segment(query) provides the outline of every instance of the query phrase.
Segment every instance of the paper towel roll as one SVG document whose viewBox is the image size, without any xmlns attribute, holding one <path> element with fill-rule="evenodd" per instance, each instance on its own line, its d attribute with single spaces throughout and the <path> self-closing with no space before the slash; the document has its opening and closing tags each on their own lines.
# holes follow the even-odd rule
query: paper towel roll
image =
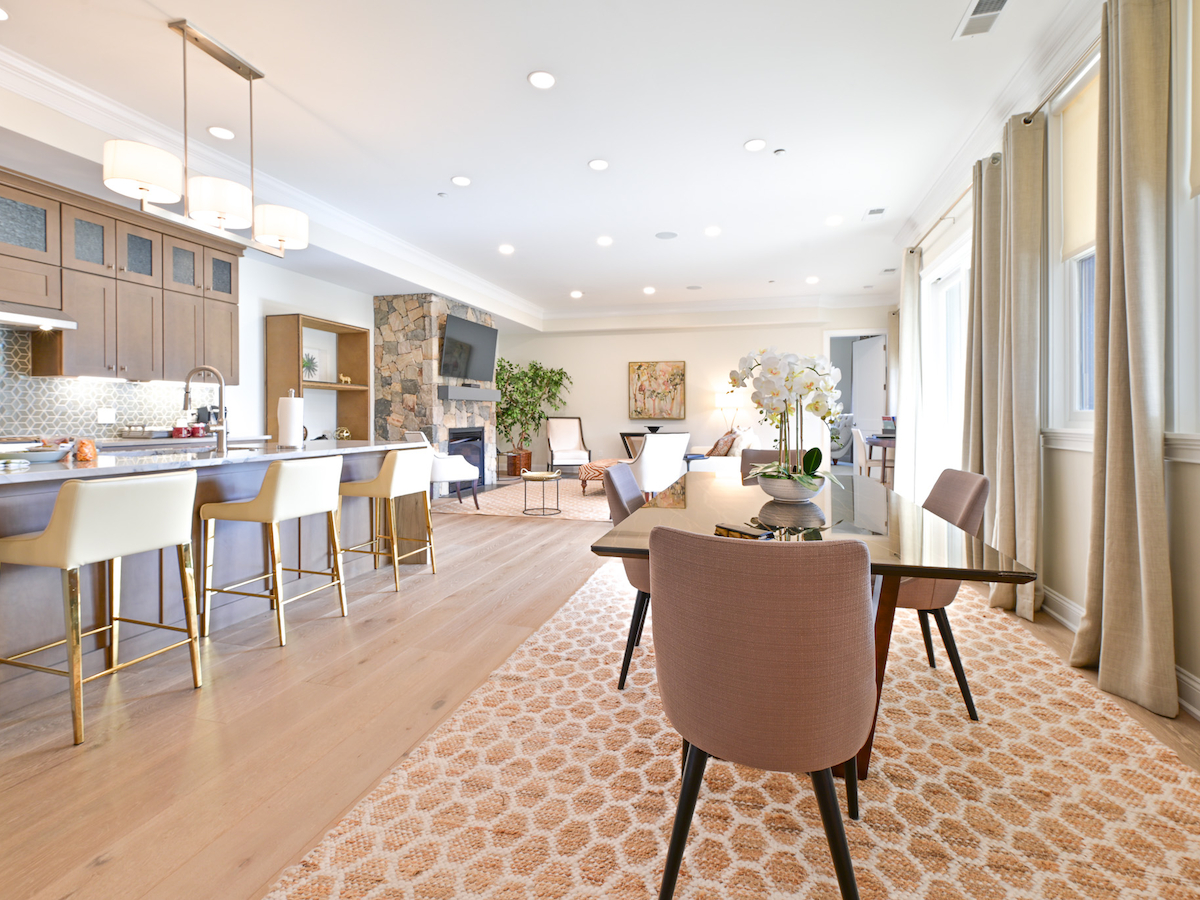
<svg viewBox="0 0 1200 900">
<path fill-rule="evenodd" d="M 280 445 L 290 447 L 299 447 L 303 445 L 303 397 L 280 397 L 278 404 L 278 411 L 279 433 L 277 440 Z"/>
</svg>

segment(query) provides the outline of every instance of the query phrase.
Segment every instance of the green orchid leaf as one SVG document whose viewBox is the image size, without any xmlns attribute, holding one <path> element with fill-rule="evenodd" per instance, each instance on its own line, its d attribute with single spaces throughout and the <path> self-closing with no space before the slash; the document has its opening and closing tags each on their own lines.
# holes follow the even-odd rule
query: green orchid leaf
<svg viewBox="0 0 1200 900">
<path fill-rule="evenodd" d="M 821 449 L 814 447 L 804 454 L 802 465 L 803 472 L 807 475 L 812 475 L 816 473 L 820 466 L 823 459 Z"/>
</svg>

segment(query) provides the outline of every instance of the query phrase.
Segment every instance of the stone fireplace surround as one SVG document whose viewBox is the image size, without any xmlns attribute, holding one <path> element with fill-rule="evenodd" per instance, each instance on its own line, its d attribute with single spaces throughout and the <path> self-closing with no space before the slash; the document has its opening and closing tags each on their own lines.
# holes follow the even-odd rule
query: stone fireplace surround
<svg viewBox="0 0 1200 900">
<path fill-rule="evenodd" d="M 447 451 L 451 428 L 482 428 L 484 437 L 482 483 L 494 485 L 497 473 L 495 403 L 490 401 L 438 399 L 438 384 L 461 385 L 464 380 L 452 378 L 442 379 L 438 373 L 445 320 L 448 314 L 489 326 L 494 325 L 490 314 L 436 294 L 381 295 L 374 298 L 375 435 L 381 439 L 402 440 L 405 431 L 423 431 L 438 450 Z M 450 493 L 450 485 L 434 485 L 435 497 Z M 494 388 L 494 382 L 484 382 L 481 387 Z"/>
</svg>

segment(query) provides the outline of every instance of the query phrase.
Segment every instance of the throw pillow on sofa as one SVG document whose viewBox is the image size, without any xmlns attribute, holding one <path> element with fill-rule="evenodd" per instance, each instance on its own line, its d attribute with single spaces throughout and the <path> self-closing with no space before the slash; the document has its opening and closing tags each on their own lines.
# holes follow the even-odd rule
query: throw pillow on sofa
<svg viewBox="0 0 1200 900">
<path fill-rule="evenodd" d="M 730 448 L 728 455 L 740 457 L 743 450 L 750 449 L 757 449 L 761 447 L 759 439 L 756 433 L 752 430 L 751 426 L 744 426 L 734 429 L 737 434 Z"/>
<path fill-rule="evenodd" d="M 720 437 L 706 455 L 710 457 L 719 456 L 723 457 L 729 455 L 729 452 L 737 436 L 736 431 L 730 431 Z"/>
</svg>

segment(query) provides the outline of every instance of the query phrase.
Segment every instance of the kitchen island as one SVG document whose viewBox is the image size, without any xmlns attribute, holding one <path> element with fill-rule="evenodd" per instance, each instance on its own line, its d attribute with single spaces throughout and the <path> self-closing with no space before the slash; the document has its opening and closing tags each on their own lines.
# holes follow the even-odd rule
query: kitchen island
<svg viewBox="0 0 1200 900">
<path fill-rule="evenodd" d="M 227 455 L 175 448 L 102 451 L 95 462 L 66 461 L 33 465 L 26 469 L 0 472 L 0 536 L 42 531 L 48 523 L 60 486 L 69 479 L 113 477 L 185 469 L 197 469 L 194 540 L 198 578 L 201 547 L 198 511 L 204 503 L 250 499 L 257 494 L 269 463 L 276 460 L 343 455 L 342 481 L 358 481 L 375 477 L 388 450 L 421 449 L 422 443 L 315 440 L 298 449 L 271 444 L 231 447 Z M 60 573 L 50 568 L 0 565 L 0 656 L 9 656 L 61 639 L 64 631 Z M 141 554 L 123 559 L 122 614 L 132 618 L 178 625 L 184 621 L 176 554 L 171 550 Z M 269 570 L 262 526 L 254 523 L 222 522 L 217 529 L 214 582 L 221 586 L 249 578 Z M 281 524 L 285 567 L 314 570 L 329 568 L 325 516 L 314 516 Z M 0 712 L 12 710 L 42 696 L 65 690 L 64 680 L 6 666 L 0 668 Z M 108 599 L 101 566 L 87 566 L 81 573 L 84 632 L 105 622 Z M 224 627 L 271 610 L 267 599 L 217 595 L 211 617 L 214 640 Z M 372 532 L 366 498 L 345 498 L 342 517 L 342 544 L 349 547 L 367 541 Z M 122 629 L 122 650 L 128 642 L 131 657 L 159 647 L 162 637 L 151 629 L 130 625 Z M 401 534 L 424 537 L 424 514 L 417 496 L 399 501 Z M 84 638 L 84 675 L 104 667 L 102 658 L 88 659 L 106 646 L 104 633 Z M 289 596 L 322 583 L 320 576 L 285 574 L 285 593 Z M 375 567 L 372 556 L 345 554 L 345 571 L 349 578 Z M 38 664 L 58 665 L 65 660 L 65 650 L 58 648 L 44 653 Z M 274 640 L 272 624 L 263 618 L 263 639 Z M 337 615 L 336 590 L 329 590 L 330 614 Z M 406 558 L 407 564 L 424 565 L 425 553 Z"/>
</svg>

